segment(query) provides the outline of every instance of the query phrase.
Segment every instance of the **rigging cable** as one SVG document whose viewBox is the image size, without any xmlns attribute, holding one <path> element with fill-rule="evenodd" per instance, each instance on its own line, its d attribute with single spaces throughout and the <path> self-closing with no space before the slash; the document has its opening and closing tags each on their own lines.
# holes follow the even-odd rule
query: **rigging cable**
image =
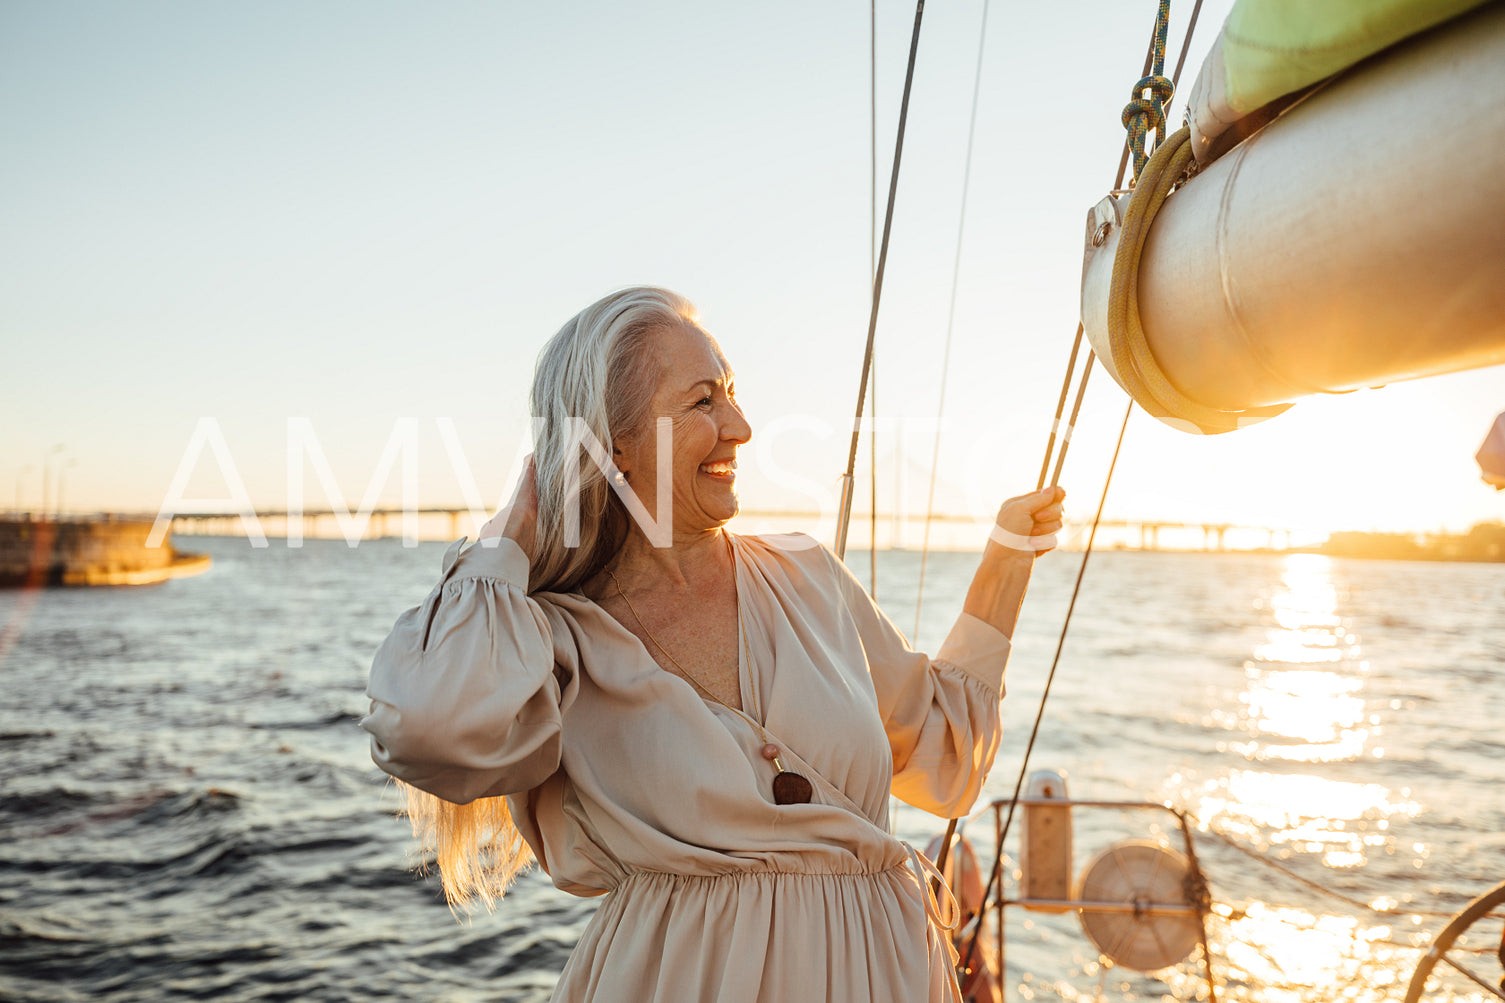
<svg viewBox="0 0 1505 1003">
<path fill-rule="evenodd" d="M 1084 326 L 1079 322 L 1075 335 L 1063 382 L 1063 388 L 1047 444 L 1037 490 L 1045 487 L 1044 477 L 1055 449 L 1066 397 L 1084 335 Z M 1197 0 L 1193 8 L 1183 42 L 1170 83 L 1172 95 L 1179 80 L 1199 18 L 1202 0 Z M 1140 84 L 1151 78 L 1151 71 L 1154 67 L 1160 27 L 1158 15 L 1142 66 Z M 1132 148 L 1131 136 L 1126 135 L 1112 190 L 1121 191 Z M 1095 360 L 1095 354 L 1089 350 L 1078 390 L 1079 399 Z M 1074 416 L 1062 434 L 1061 450 L 1063 454 L 1068 449 L 1074 426 Z M 1057 458 L 1056 471 L 1058 477 L 1064 458 Z M 1163 59 L 1163 43 L 1159 49 Z M 1140 92 L 1135 90 L 1136 99 Z"/>
<path fill-rule="evenodd" d="M 1095 357 L 1090 350 L 1084 364 L 1080 381 L 1078 385 L 1071 416 L 1062 434 L 1061 431 L 1061 420 L 1084 333 L 1084 326 L 1079 322 L 1073 343 L 1061 391 L 1046 448 L 1036 489 L 1041 490 L 1045 485 L 1045 476 L 1054 453 L 1056 462 L 1050 485 L 1057 486 L 1076 421 L 1085 392 Z M 1168 12 L 1169 0 L 1160 0 L 1160 4 L 1147 47 L 1139 84 L 1150 78 L 1152 67 L 1159 75 L 1159 66 L 1163 65 L 1164 45 L 1164 33 L 1168 26 Z M 948 820 L 937 862 L 937 868 L 944 872 L 945 864 L 959 819 L 953 818 Z M 1134 145 L 1132 131 L 1126 136 L 1123 146 L 1123 151 L 1114 184 L 1115 190 L 1121 185 L 1131 149 Z M 1178 78 L 1186 53 L 1201 5 L 1201 0 L 1197 0 L 1178 62 L 1176 72 Z M 1027 748 L 1019 780 L 1022 784 L 1024 770 L 1029 758 L 1029 748 Z M 997 876 L 996 862 L 995 869 L 984 889 L 990 889 Z M 1043 714 L 1043 705 L 1049 694 L 1049 682 L 1042 696 L 1040 713 Z M 976 951 L 976 938 L 975 934 L 969 951 Z M 919 613 L 917 608 L 916 621 L 916 636 L 918 633 Z M 1060 451 L 1056 454 L 1055 449 L 1060 434 Z M 1139 85 L 1136 85 L 1135 96 L 1140 94 Z M 1017 784 L 1014 797 L 1018 798 L 1019 788 Z M 1139 140 L 1139 146 L 1142 151 L 1143 135 Z M 970 138 L 968 168 L 970 169 Z M 1127 412 L 1124 421 L 1125 428 L 1128 418 Z M 978 924 L 980 930 L 981 914 L 979 914 Z M 923 591 L 923 572 L 920 583 Z M 1002 834 L 1008 833 L 1006 825 Z M 1037 716 L 1036 730 L 1040 721 Z M 958 245 L 958 268 L 960 248 Z M 1152 90 L 1151 97 L 1155 96 L 1156 92 Z M 949 328 L 948 330 L 948 351 L 949 349 Z M 1156 63 L 1157 55 L 1161 63 Z M 917 596 L 917 606 L 921 600 Z M 974 956 L 970 952 L 966 957 Z M 1121 427 L 1120 436 L 1124 433 Z M 922 570 L 924 558 L 922 555 Z M 1030 744 L 1032 749 L 1033 737 Z M 1056 657 L 1059 658 L 1059 649 Z"/>
<path fill-rule="evenodd" d="M 891 233 L 897 186 L 902 156 L 903 142 L 925 0 L 917 0 L 916 9 L 899 117 L 892 172 L 889 187 L 882 238 L 873 283 L 871 311 L 847 466 L 842 478 L 841 509 L 838 519 L 835 551 L 839 559 L 844 559 L 853 497 L 854 472 L 859 444 L 862 420 L 872 365 L 874 343 L 884 274 Z"/>
<path fill-rule="evenodd" d="M 994 865 L 984 889 L 986 894 L 998 889 L 997 897 L 1001 899 L 1001 864 L 1003 857 L 1002 847 L 1013 819 L 1033 748 L 1038 735 L 1046 705 L 1060 660 L 1068 630 L 1094 543 L 1096 534 L 1133 405 L 1132 398 L 1126 409 L 1103 488 L 1070 598 L 1058 641 L 1026 747 L 1007 814 L 998 837 Z M 989 903 L 985 894 L 982 906 L 978 911 L 969 949 L 962 957 L 969 958 L 974 956 Z"/>
<path fill-rule="evenodd" d="M 1063 388 L 1048 441 L 1037 490 L 1044 487 L 1044 477 L 1057 443 L 1057 437 L 1066 397 L 1084 335 L 1084 326 L 1079 322 L 1075 335 L 1063 382 Z M 1179 80 L 1197 24 L 1202 2 L 1196 0 L 1170 84 L 1172 95 Z M 1154 67 L 1161 24 L 1157 11 L 1157 19 L 1152 31 L 1142 67 L 1140 85 L 1150 78 Z M 1114 192 L 1121 189 L 1133 146 L 1130 135 L 1126 135 L 1113 185 Z M 1078 391 L 1080 398 L 1095 360 L 1095 354 L 1089 350 Z M 1074 426 L 1074 418 L 1065 428 L 1061 446 L 1062 455 L 1068 449 Z M 1063 457 L 1057 459 L 1057 477 L 1064 462 Z M 1163 60 L 1164 47 L 1162 43 L 1158 47 Z M 1140 90 L 1135 89 L 1135 98 L 1140 96 Z"/>
<path fill-rule="evenodd" d="M 927 568 L 943 417 L 955 317 L 974 144 L 990 0 L 984 0 L 979 31 L 979 43 L 967 142 L 947 324 L 943 350 L 934 439 L 916 597 L 914 630 L 911 636 L 917 643 Z M 943 869 L 945 848 L 937 868 Z M 943 845 L 949 844 L 949 837 Z"/>
<path fill-rule="evenodd" d="M 871 426 L 869 435 L 870 463 L 869 563 L 870 567 L 869 592 L 876 601 L 877 595 L 876 573 L 877 569 L 876 552 L 876 542 L 878 521 L 877 452 L 876 434 L 877 430 L 877 394 L 876 357 L 871 365 L 871 391 L 869 401 L 868 413 Z"/>
<path fill-rule="evenodd" d="M 914 633 L 910 636 L 917 641 L 919 633 L 933 513 L 941 434 L 955 316 L 967 205 L 969 191 L 986 35 L 989 1 L 984 0 L 979 33 L 979 42 L 964 166 L 962 190 L 946 333 L 943 351 L 935 435 L 933 446 L 921 556 L 916 595 Z M 938 873 L 944 874 L 958 819 L 949 819 L 937 856 L 936 865 Z"/>
<path fill-rule="evenodd" d="M 1080 322 L 1077 328 L 1037 483 L 1036 491 L 1044 488 L 1046 472 L 1050 469 L 1052 455 L 1057 459 L 1051 485 L 1057 486 L 1091 370 L 1094 356 L 1090 349 L 1078 386 L 1071 417 L 1061 435 L 1061 418 L 1064 410 L 1084 333 L 1084 327 Z M 1168 24 L 1168 17 L 1162 18 L 1157 15 L 1147 47 L 1141 77 L 1147 77 L 1152 69 L 1157 49 L 1163 55 L 1162 24 Z M 953 818 L 948 821 L 937 862 L 938 870 L 944 871 L 945 863 L 959 819 Z M 1176 72 L 1178 78 L 1201 5 L 1201 0 L 1197 0 L 1178 62 Z M 1130 150 L 1130 139 L 1126 136 L 1123 146 L 1123 151 L 1114 184 L 1115 189 L 1121 185 Z M 995 868 L 983 888 L 991 889 L 998 876 L 998 861 L 995 860 Z M 971 957 L 976 948 L 975 934 L 967 957 Z M 1049 683 L 1042 697 L 1041 714 L 1045 700 L 1049 694 Z M 1059 434 L 1061 446 L 1059 454 L 1055 452 Z M 1029 755 L 1028 748 L 1024 757 L 1026 766 Z M 1020 779 L 1022 784 L 1024 769 L 1022 765 Z M 916 621 L 916 635 L 918 632 L 918 611 Z M 978 919 L 978 930 L 981 923 L 981 912 Z M 1161 1 L 1168 9 L 1168 0 Z M 1016 784 L 1015 799 L 1019 789 Z M 1127 412 L 1124 421 L 1126 427 Z"/>
<path fill-rule="evenodd" d="M 1079 324 L 1068 362 L 1058 402 L 1036 486 L 1037 491 L 1043 489 L 1057 437 L 1064 408 L 1070 389 L 1071 381 L 1082 340 L 1083 326 Z M 1085 383 L 1086 375 L 1084 371 L 1083 382 Z"/>
<path fill-rule="evenodd" d="M 870 0 L 870 217 L 870 265 L 868 273 L 870 292 L 876 265 L 876 198 L 877 170 L 876 133 L 876 0 Z M 871 376 L 872 384 L 870 411 L 873 421 L 869 439 L 870 447 L 870 505 L 869 592 L 876 599 L 877 563 L 876 554 L 877 516 L 877 444 L 876 440 L 877 394 L 876 359 L 873 359 Z"/>
<path fill-rule="evenodd" d="M 961 956 L 967 958 L 974 957 L 988 905 L 988 895 L 1002 900 L 1001 866 L 1003 858 L 1003 846 L 1013 819 L 1033 748 L 1037 737 L 1088 562 L 1092 552 L 1098 527 L 1134 402 L 1131 396 L 1124 413 L 1117 440 L 1057 644 L 1019 771 L 1007 814 L 997 839 L 994 866 L 985 886 L 984 901 L 976 916 L 970 946 Z M 1146 61 L 1148 65 L 1136 87 L 1136 99 L 1142 86 L 1151 90 L 1151 101 L 1160 96 L 1162 89 L 1145 83 L 1153 77 L 1162 79 L 1168 21 L 1169 0 L 1159 0 L 1155 25 Z M 1093 354 L 1089 352 L 1070 423 L 1063 439 L 1055 470 L 1058 478 L 1093 360 Z M 1173 80 L 1167 82 L 1173 95 L 1196 25 L 1203 0 L 1196 0 L 1182 44 Z M 1125 159 L 1135 138 L 1132 128 L 1125 146 Z M 1080 323 L 1072 355 L 1074 361 L 1082 334 Z M 1164 122 L 1164 112 L 1162 108 L 1148 113 Z M 1121 172 L 1114 187 L 1122 182 Z M 1204 952 L 1208 950 L 1205 940 L 1202 945 Z M 1143 133 L 1137 138 L 1143 142 Z"/>
<path fill-rule="evenodd" d="M 1304 876 L 1287 866 L 1238 842 L 1226 834 L 1208 826 L 1205 831 L 1212 836 L 1258 863 L 1262 864 L 1319 893 L 1339 901 L 1352 908 L 1388 918 L 1418 917 L 1439 918 L 1451 918 L 1455 913 L 1432 910 L 1405 910 L 1381 908 L 1343 893 Z M 1411 947 L 1416 945 L 1399 945 Z"/>
</svg>

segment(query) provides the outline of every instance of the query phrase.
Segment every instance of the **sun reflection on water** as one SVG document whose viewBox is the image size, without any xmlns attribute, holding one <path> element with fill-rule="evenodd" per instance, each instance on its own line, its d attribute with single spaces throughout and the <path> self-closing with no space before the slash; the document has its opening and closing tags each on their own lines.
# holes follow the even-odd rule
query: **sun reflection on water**
<svg viewBox="0 0 1505 1003">
<path fill-rule="evenodd" d="M 1253 604 L 1269 616 L 1262 643 L 1256 643 L 1244 666 L 1245 684 L 1235 707 L 1213 717 L 1215 724 L 1240 737 L 1218 746 L 1251 765 L 1230 767 L 1222 777 L 1206 781 L 1196 795 L 1202 824 L 1324 883 L 1322 872 L 1356 874 L 1376 856 L 1406 855 L 1419 865 L 1428 854 L 1425 845 L 1398 845 L 1391 826 L 1422 811 L 1406 787 L 1396 791 L 1344 766 L 1382 757 L 1378 741 L 1387 707 L 1365 698 L 1370 665 L 1362 659 L 1360 639 L 1346 621 L 1331 559 L 1315 555 L 1292 555 L 1286 559 L 1278 586 Z M 1415 952 L 1377 916 L 1325 912 L 1326 900 L 1243 880 L 1238 906 L 1220 905 L 1215 945 L 1231 976 L 1259 990 L 1254 998 L 1264 1001 L 1309 999 L 1313 989 L 1364 986 L 1367 998 L 1385 999 L 1397 994 L 1396 979 L 1414 963 Z M 1317 871 L 1299 858 L 1311 856 L 1321 862 Z M 1271 873 L 1262 871 L 1251 876 L 1258 882 Z"/>
<path fill-rule="evenodd" d="M 1270 597 L 1269 608 L 1276 627 L 1268 631 L 1267 643 L 1256 648 L 1254 654 L 1256 661 L 1292 664 L 1307 664 L 1342 662 L 1349 653 L 1344 646 L 1352 646 L 1357 639 L 1344 631 L 1341 620 L 1337 615 L 1337 591 L 1331 580 L 1331 559 L 1318 555 L 1290 555 L 1282 577 L 1283 590 Z"/>
<path fill-rule="evenodd" d="M 1209 782 L 1200 803 L 1199 817 L 1218 820 L 1218 831 L 1240 836 L 1260 846 L 1283 847 L 1296 852 L 1320 853 L 1328 867 L 1344 868 L 1362 865 L 1366 848 L 1394 848 L 1394 839 L 1386 833 L 1395 818 L 1409 818 L 1420 811 L 1420 805 L 1408 799 L 1408 789 L 1395 796 L 1384 785 L 1342 782 L 1309 775 L 1268 773 L 1239 769 L 1223 780 Z"/>
<path fill-rule="evenodd" d="M 1331 559 L 1317 555 L 1290 555 L 1282 575 L 1281 588 L 1256 606 L 1268 608 L 1275 625 L 1244 666 L 1249 686 L 1240 697 L 1241 710 L 1218 721 L 1226 727 L 1246 733 L 1252 740 L 1230 744 L 1231 750 L 1253 761 L 1279 760 L 1291 762 L 1328 763 L 1354 760 L 1363 754 L 1377 731 L 1378 716 L 1367 717 L 1363 692 L 1369 665 L 1362 661 L 1358 637 L 1346 628 L 1338 611 L 1338 593 L 1331 576 Z"/>
<path fill-rule="evenodd" d="M 1262 1001 L 1311 1000 L 1310 989 L 1362 985 L 1378 992 L 1366 998 L 1385 997 L 1385 989 L 1396 983 L 1410 966 L 1411 951 L 1391 945 L 1392 931 L 1388 925 L 1367 923 L 1351 917 L 1316 914 L 1298 908 L 1274 907 L 1254 901 L 1241 913 L 1228 918 L 1228 942 L 1223 946 L 1229 964 L 1241 972 L 1246 980 L 1269 989 L 1259 997 Z M 1277 987 L 1306 987 L 1307 991 Z"/>
</svg>

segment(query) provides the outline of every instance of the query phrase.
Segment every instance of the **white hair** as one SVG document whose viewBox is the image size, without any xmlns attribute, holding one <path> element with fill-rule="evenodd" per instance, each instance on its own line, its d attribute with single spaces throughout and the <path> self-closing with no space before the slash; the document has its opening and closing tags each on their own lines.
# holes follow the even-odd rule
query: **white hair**
<svg viewBox="0 0 1505 1003">
<path fill-rule="evenodd" d="M 682 323 L 698 324 L 698 314 L 688 299 L 656 287 L 632 287 L 608 295 L 574 316 L 542 349 L 536 365 L 532 396 L 538 512 L 528 591 L 573 591 L 604 567 L 623 542 L 628 528 L 628 513 L 603 472 L 582 448 L 572 426 L 580 419 L 611 456 L 614 440 L 644 425 L 659 378 L 659 357 L 651 345 L 655 333 Z M 505 797 L 485 797 L 463 805 L 450 803 L 399 781 L 414 832 L 437 862 L 445 894 L 453 908 L 479 900 L 492 908 L 516 875 L 532 862 L 532 854 L 515 825 Z M 579 545 L 570 545 L 568 522 L 579 517 Z M 579 509 L 571 512 L 572 493 L 578 497 Z"/>
<path fill-rule="evenodd" d="M 596 462 L 582 449 L 570 421 L 581 422 L 611 456 L 617 439 L 638 429 L 645 423 L 659 378 L 659 355 L 651 348 L 654 334 L 685 322 L 698 325 L 698 312 L 687 299 L 663 288 L 640 286 L 619 290 L 595 302 L 566 323 L 541 350 L 536 366 L 531 398 L 534 427 L 534 460 L 538 497 L 538 514 L 528 591 L 572 591 L 601 570 L 621 546 L 629 526 L 627 510 Z M 578 518 L 578 545 L 573 532 Z"/>
</svg>

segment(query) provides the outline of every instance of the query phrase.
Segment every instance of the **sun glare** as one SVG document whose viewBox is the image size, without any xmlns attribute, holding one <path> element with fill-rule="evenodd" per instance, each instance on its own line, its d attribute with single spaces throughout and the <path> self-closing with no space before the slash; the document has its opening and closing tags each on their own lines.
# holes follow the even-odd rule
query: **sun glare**
<svg viewBox="0 0 1505 1003">
<path fill-rule="evenodd" d="M 1281 860 L 1313 856 L 1325 869 L 1354 871 L 1385 857 L 1422 867 L 1430 850 L 1426 844 L 1400 841 L 1393 832 L 1423 809 L 1409 789 L 1339 777 L 1334 766 L 1383 755 L 1377 740 L 1382 719 L 1365 704 L 1370 672 L 1357 635 L 1344 615 L 1344 592 L 1331 559 L 1313 554 L 1285 557 L 1276 586 L 1254 603 L 1269 616 L 1263 640 L 1252 644 L 1237 709 L 1218 718 L 1220 724 L 1243 737 L 1224 746 L 1250 764 L 1202 784 L 1197 813 L 1204 825 Z M 1285 903 L 1267 891 L 1238 906 L 1221 905 L 1218 944 L 1230 971 L 1261 988 L 1261 1000 L 1306 1000 L 1309 987 L 1363 984 L 1388 988 L 1412 961 L 1405 940 L 1420 933 L 1312 908 L 1303 899 Z"/>
</svg>

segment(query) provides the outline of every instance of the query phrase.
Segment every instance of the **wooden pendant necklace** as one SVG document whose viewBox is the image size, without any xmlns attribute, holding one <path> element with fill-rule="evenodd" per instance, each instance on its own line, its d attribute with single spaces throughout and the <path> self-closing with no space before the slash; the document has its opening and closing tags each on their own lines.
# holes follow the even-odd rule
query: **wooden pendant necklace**
<svg viewBox="0 0 1505 1003">
<path fill-rule="evenodd" d="M 761 753 L 764 758 L 771 761 L 777 772 L 771 784 L 775 803 L 781 805 L 810 803 L 813 798 L 813 784 L 802 775 L 785 769 L 781 761 L 779 747 L 771 742 L 760 720 L 762 715 L 757 703 L 756 686 L 753 686 L 754 715 L 743 713 L 756 727 L 764 742 Z M 605 569 L 619 595 L 648 639 L 679 671 L 682 677 L 712 701 L 735 710 L 706 687 L 673 656 L 652 633 L 641 616 L 627 597 L 618 580 L 610 569 Z M 751 667 L 751 653 L 741 621 L 740 608 L 738 618 L 739 640 L 747 662 Z"/>
</svg>

